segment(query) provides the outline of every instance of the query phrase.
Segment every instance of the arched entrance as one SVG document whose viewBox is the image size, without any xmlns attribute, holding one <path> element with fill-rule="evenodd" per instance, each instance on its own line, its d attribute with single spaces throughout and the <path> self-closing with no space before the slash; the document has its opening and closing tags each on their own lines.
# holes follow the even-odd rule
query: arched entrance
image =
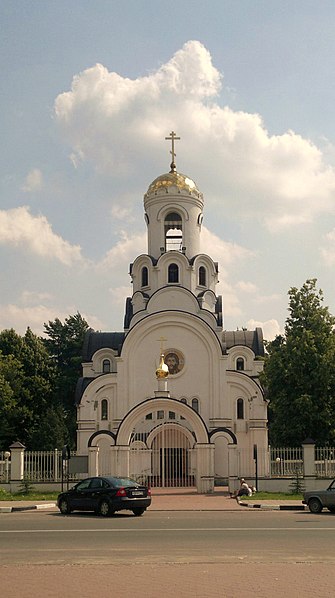
<svg viewBox="0 0 335 598">
<path fill-rule="evenodd" d="M 187 427 L 179 422 L 175 421 L 176 414 L 174 412 L 172 419 L 168 418 L 171 414 L 164 414 L 164 418 L 158 423 L 153 419 L 151 427 L 149 431 L 147 420 L 138 422 L 133 436 L 134 440 L 130 443 L 130 469 L 134 476 L 142 478 L 155 487 L 187 487 L 195 485 L 195 469 L 196 465 L 195 444 L 195 438 Z"/>
<path fill-rule="evenodd" d="M 128 475 L 144 481 L 149 481 L 153 486 L 168 487 L 184 487 L 197 485 L 198 491 L 206 491 L 208 479 L 214 479 L 213 466 L 214 445 L 209 444 L 207 428 L 200 415 L 193 409 L 177 400 L 165 397 L 158 397 L 143 402 L 130 411 L 121 423 L 116 438 L 113 462 L 118 469 L 118 473 L 125 475 L 127 470 Z"/>
</svg>

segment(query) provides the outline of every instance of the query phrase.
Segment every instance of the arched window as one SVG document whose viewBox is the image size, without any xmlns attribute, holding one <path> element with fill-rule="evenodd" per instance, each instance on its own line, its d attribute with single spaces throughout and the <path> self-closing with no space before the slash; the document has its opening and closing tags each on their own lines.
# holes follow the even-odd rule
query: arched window
<svg viewBox="0 0 335 598">
<path fill-rule="evenodd" d="M 107 399 L 103 399 L 101 402 L 101 420 L 107 420 L 108 418 L 108 403 Z"/>
<path fill-rule="evenodd" d="M 166 251 L 176 250 L 181 252 L 183 243 L 182 236 L 182 220 L 180 215 L 175 212 L 170 212 L 165 218 L 164 226 L 165 238 L 165 247 Z"/>
<path fill-rule="evenodd" d="M 199 412 L 199 403 L 198 399 L 194 398 L 192 400 L 192 407 L 198 414 Z"/>
<path fill-rule="evenodd" d="M 245 368 L 245 363 L 243 358 L 242 357 L 238 357 L 236 361 L 236 369 L 239 371 L 243 371 Z"/>
<path fill-rule="evenodd" d="M 244 403 L 243 399 L 239 398 L 237 401 L 237 419 L 244 419 Z"/>
<path fill-rule="evenodd" d="M 168 270 L 168 282 L 171 283 L 178 283 L 179 281 L 179 269 L 177 264 L 173 263 L 169 265 Z"/>
<path fill-rule="evenodd" d="M 141 273 L 141 286 L 143 287 L 148 285 L 148 269 L 147 267 L 143 267 Z"/>
<path fill-rule="evenodd" d="M 206 270 L 204 266 L 200 266 L 199 271 L 199 285 L 202 286 L 206 286 Z"/>
<path fill-rule="evenodd" d="M 102 367 L 103 373 L 110 373 L 111 369 L 110 359 L 104 359 L 103 362 Z"/>
</svg>

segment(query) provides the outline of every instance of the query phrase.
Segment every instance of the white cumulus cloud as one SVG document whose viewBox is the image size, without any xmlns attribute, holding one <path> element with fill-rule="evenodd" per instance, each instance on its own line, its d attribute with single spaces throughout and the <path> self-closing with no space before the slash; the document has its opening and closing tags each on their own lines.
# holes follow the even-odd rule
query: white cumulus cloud
<svg viewBox="0 0 335 598">
<path fill-rule="evenodd" d="M 58 96 L 55 102 L 56 118 L 72 148 L 73 162 L 89 161 L 97 170 L 117 176 L 129 175 L 136 176 L 146 164 L 148 153 L 155 158 L 160 155 L 163 136 L 173 129 L 182 136 L 183 148 L 177 156 L 177 166 L 180 166 L 179 154 L 186 157 L 190 172 L 201 172 L 207 196 L 221 209 L 236 210 L 237 205 L 242 217 L 255 218 L 273 232 L 312 221 L 319 213 L 335 213 L 335 170 L 327 162 L 326 154 L 312 142 L 290 130 L 278 135 L 272 135 L 259 115 L 233 110 L 228 106 L 221 106 L 217 100 L 222 84 L 222 76 L 212 63 L 211 55 L 199 41 L 189 41 L 165 64 L 146 76 L 132 80 L 110 71 L 100 63 L 74 76 L 71 90 Z"/>
<path fill-rule="evenodd" d="M 276 319 L 272 319 L 265 321 L 259 321 L 252 319 L 247 322 L 247 328 L 251 330 L 256 329 L 254 328 L 259 327 L 263 329 L 263 336 L 265 340 L 270 341 L 274 340 L 275 337 L 283 333 L 277 320 Z"/>
<path fill-rule="evenodd" d="M 76 313 L 76 309 L 73 305 L 68 307 L 65 311 L 58 306 L 45 305 L 42 303 L 26 306 L 14 304 L 6 304 L 0 305 L 0 330 L 10 328 L 14 328 L 17 333 L 22 335 L 25 334 L 28 325 L 35 334 L 44 336 L 44 324 L 57 318 L 63 321 L 71 314 Z M 84 313 L 81 314 L 91 327 L 97 329 L 102 329 L 102 323 L 96 316 Z"/>
<path fill-rule="evenodd" d="M 35 254 L 47 258 L 53 258 L 68 266 L 84 261 L 81 255 L 81 248 L 76 245 L 72 245 L 53 232 L 51 226 L 44 215 L 34 216 L 29 212 L 29 207 L 23 206 L 6 211 L 0 209 L 0 244 L 28 249 Z"/>
</svg>

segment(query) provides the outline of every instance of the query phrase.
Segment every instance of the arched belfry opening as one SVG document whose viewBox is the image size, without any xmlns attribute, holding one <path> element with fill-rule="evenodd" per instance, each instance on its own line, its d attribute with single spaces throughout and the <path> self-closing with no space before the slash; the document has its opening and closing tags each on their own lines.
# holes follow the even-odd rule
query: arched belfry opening
<svg viewBox="0 0 335 598">
<path fill-rule="evenodd" d="M 182 219 L 180 215 L 176 212 L 169 212 L 165 218 L 164 224 L 165 244 L 165 250 L 168 251 L 174 250 L 177 251 L 182 251 L 183 243 L 183 234 Z"/>
</svg>

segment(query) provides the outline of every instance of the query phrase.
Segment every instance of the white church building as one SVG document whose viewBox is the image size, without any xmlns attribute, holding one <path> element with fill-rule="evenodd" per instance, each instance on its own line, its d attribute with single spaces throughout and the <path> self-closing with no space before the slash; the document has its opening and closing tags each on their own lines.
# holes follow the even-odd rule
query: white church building
<svg viewBox="0 0 335 598">
<path fill-rule="evenodd" d="M 216 294 L 218 279 L 218 265 L 210 256 L 200 252 L 200 243 L 204 204 L 203 196 L 193 180 L 176 170 L 174 144 L 176 136 L 173 131 L 168 138 L 172 143 L 172 161 L 170 171 L 157 177 L 149 186 L 144 196 L 144 215 L 147 227 L 147 253 L 137 256 L 129 268 L 134 293 L 126 301 L 123 332 L 87 332 L 83 350 L 83 371 L 76 390 L 77 418 L 77 455 L 88 455 L 89 475 L 110 474 L 125 475 L 148 481 L 154 486 L 195 486 L 199 492 L 211 492 L 216 479 L 229 480 L 230 486 L 241 475 L 250 475 L 254 471 L 255 451 L 268 451 L 267 404 L 258 378 L 263 366 L 264 347 L 262 329 L 226 331 L 223 325 L 222 297 Z"/>
</svg>

